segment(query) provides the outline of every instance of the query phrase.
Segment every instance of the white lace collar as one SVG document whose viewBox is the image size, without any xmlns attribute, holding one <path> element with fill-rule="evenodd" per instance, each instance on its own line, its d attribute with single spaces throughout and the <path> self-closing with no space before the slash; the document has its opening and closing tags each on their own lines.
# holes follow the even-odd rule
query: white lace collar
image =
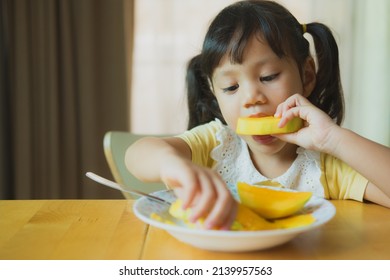
<svg viewBox="0 0 390 280">
<path fill-rule="evenodd" d="M 320 180 L 321 175 L 320 160 L 320 153 L 299 148 L 297 150 L 298 156 L 288 170 L 280 176 L 272 179 L 264 176 L 255 168 L 251 159 L 246 142 L 242 139 L 229 128 L 218 121 L 221 125 L 221 129 L 216 134 L 216 138 L 219 143 L 211 152 L 211 156 L 215 162 L 213 169 L 217 171 L 222 177 L 234 196 L 238 199 L 236 184 L 240 181 L 252 184 L 274 186 L 280 186 L 301 191 L 310 191 L 317 196 L 324 197 L 324 190 Z"/>
</svg>

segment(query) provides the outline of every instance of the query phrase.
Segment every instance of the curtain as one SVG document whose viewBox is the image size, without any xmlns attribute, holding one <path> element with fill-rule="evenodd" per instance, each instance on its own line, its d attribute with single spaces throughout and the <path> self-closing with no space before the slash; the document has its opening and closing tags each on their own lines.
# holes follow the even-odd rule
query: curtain
<svg viewBox="0 0 390 280">
<path fill-rule="evenodd" d="M 121 198 L 121 194 L 98 185 L 84 176 L 87 171 L 92 171 L 107 177 L 111 177 L 103 152 L 103 134 L 110 130 L 128 130 L 127 81 L 127 61 L 124 9 L 133 9 L 132 1 L 76 0 L 58 1 L 50 0 L 1 0 L 1 42 L 1 74 L 0 165 L 0 198 L 5 199 L 94 198 Z"/>
<path fill-rule="evenodd" d="M 371 1 L 359 0 L 353 2 L 352 8 L 354 12 L 353 24 L 351 29 L 352 39 L 352 47 L 348 50 L 344 50 L 350 52 L 352 62 L 349 65 L 351 91 L 347 100 L 350 110 L 347 111 L 349 119 L 347 125 L 353 130 L 368 138 L 388 146 L 390 146 L 390 81 L 389 77 L 390 69 L 390 1 L 386 0 L 375 0 Z"/>
</svg>

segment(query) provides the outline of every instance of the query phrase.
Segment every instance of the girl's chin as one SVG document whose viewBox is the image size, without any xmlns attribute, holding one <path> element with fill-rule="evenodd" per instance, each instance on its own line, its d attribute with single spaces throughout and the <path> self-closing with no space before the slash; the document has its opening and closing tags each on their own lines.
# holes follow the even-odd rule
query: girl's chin
<svg viewBox="0 0 390 280">
<path fill-rule="evenodd" d="M 279 139 L 270 135 L 253 135 L 252 138 L 256 143 L 263 145 L 268 145 L 273 143 Z"/>
</svg>

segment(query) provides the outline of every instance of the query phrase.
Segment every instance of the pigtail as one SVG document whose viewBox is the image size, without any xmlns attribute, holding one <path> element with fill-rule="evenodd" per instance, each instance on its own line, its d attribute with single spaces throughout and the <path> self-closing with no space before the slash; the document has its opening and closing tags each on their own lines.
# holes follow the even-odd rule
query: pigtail
<svg viewBox="0 0 390 280">
<path fill-rule="evenodd" d="M 318 65 L 316 86 L 308 99 L 315 105 L 324 111 L 340 125 L 344 116 L 344 101 L 340 75 L 339 62 L 339 57 L 337 44 L 331 31 L 328 27 L 320 23 L 311 23 L 306 25 L 306 31 L 313 37 L 317 58 Z"/>
<path fill-rule="evenodd" d="M 224 123 L 225 123 L 220 110 L 219 106 L 215 97 L 210 87 L 208 80 L 206 76 L 203 72 L 201 68 L 201 55 L 197 55 L 189 61 L 187 68 L 186 82 L 187 90 L 187 101 L 189 113 L 188 130 L 199 125 L 207 123 L 215 119 L 216 118 L 220 119 Z"/>
</svg>

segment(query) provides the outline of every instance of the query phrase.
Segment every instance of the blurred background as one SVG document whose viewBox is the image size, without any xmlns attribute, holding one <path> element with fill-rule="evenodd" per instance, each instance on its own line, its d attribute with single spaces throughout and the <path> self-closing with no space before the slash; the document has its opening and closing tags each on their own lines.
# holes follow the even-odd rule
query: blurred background
<svg viewBox="0 0 390 280">
<path fill-rule="evenodd" d="M 122 198 L 121 194 L 96 185 L 84 176 L 89 170 L 112 179 L 103 151 L 103 135 L 111 129 L 146 134 L 175 134 L 186 130 L 187 116 L 184 81 L 186 62 L 200 51 L 204 35 L 211 20 L 223 7 L 234 2 L 229 0 L 0 0 L 0 199 L 103 198 Z M 339 45 L 342 79 L 346 102 L 346 116 L 343 126 L 351 129 L 368 138 L 386 145 L 390 146 L 390 51 L 390 0 L 277 0 L 290 10 L 301 23 L 316 21 L 324 22 L 332 29 Z"/>
</svg>

